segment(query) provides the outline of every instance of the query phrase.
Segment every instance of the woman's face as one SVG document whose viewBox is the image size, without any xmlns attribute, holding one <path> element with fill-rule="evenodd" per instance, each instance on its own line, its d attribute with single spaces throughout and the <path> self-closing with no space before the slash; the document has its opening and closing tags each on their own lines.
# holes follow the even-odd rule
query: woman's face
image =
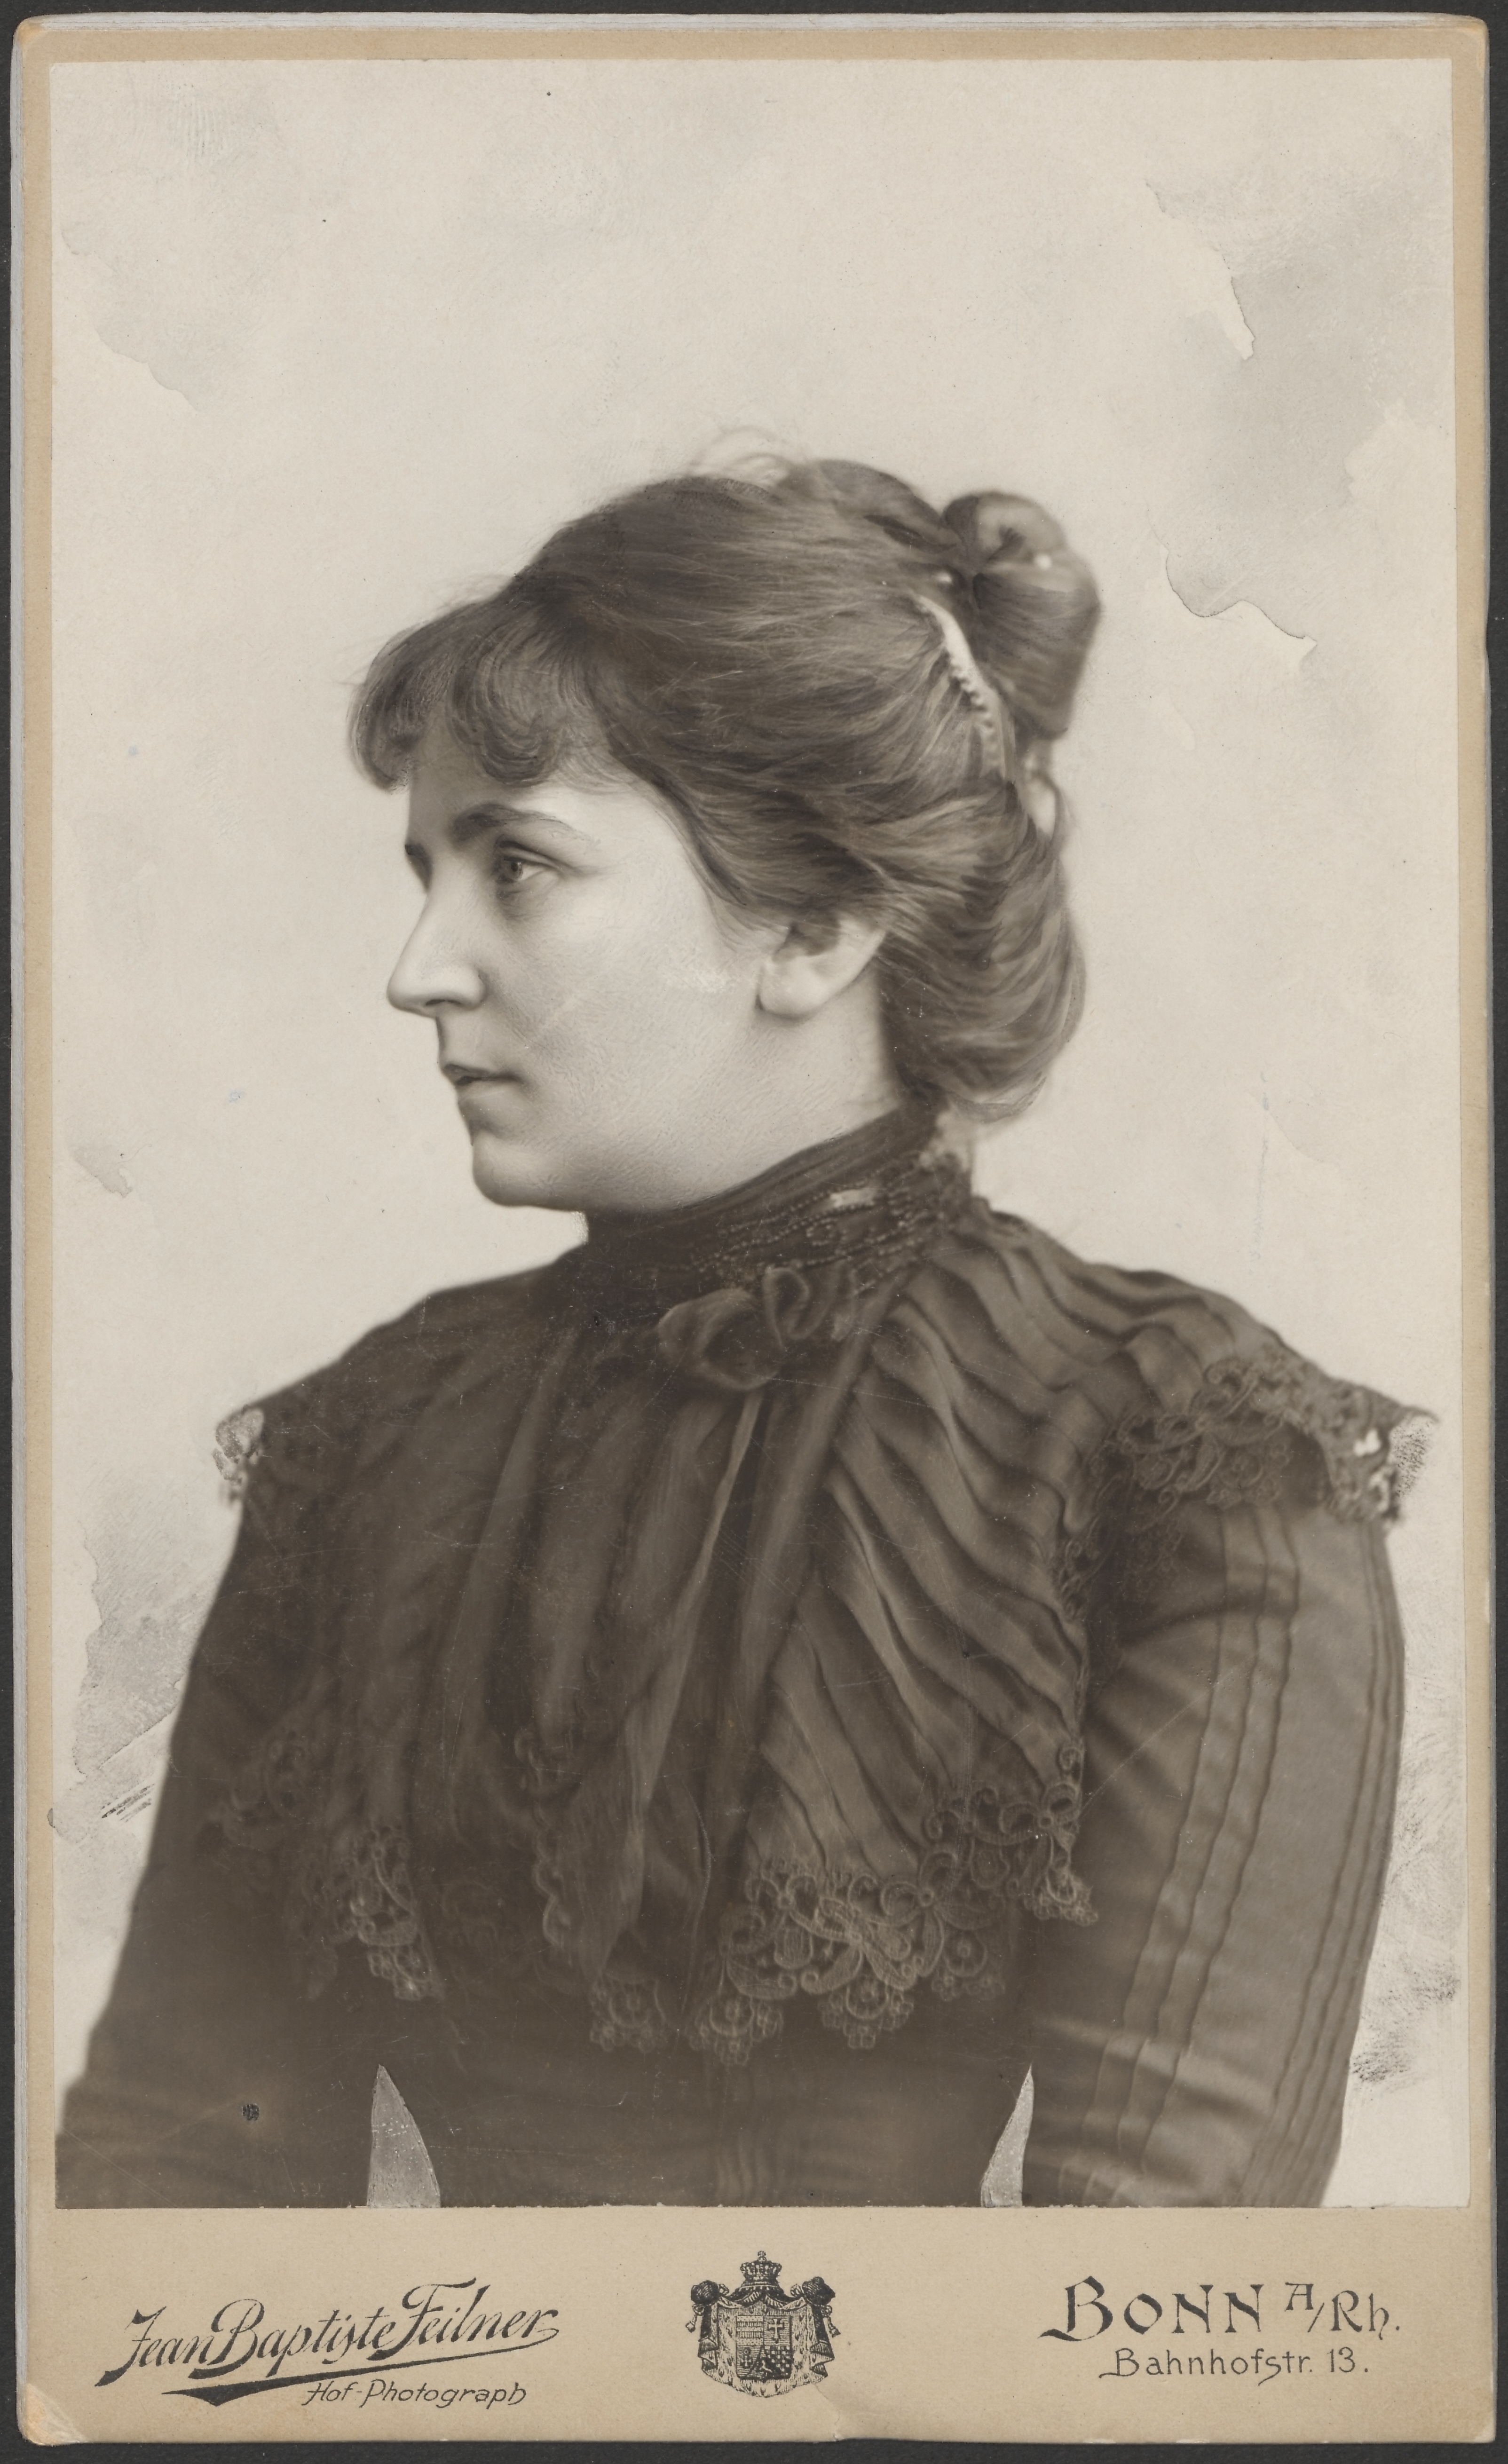
<svg viewBox="0 0 1508 2464">
<path fill-rule="evenodd" d="M 760 968 L 782 929 L 731 916 L 713 901 L 676 825 L 646 789 L 629 780 L 576 784 L 561 775 L 531 788 L 502 788 L 448 737 L 430 734 L 413 767 L 405 854 L 425 891 L 424 909 L 388 985 L 393 1004 L 435 1021 L 441 1070 L 450 1080 L 471 1138 L 474 1180 L 494 1202 L 580 1210 L 673 1206 L 742 1178 L 740 1123 L 758 1088 L 772 1024 L 759 1006 Z"/>
</svg>

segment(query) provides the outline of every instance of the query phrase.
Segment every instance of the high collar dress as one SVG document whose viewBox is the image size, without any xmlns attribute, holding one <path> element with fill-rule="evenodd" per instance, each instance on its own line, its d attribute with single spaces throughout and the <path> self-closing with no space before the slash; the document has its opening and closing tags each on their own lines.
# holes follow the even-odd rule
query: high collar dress
<svg viewBox="0 0 1508 2464">
<path fill-rule="evenodd" d="M 385 2068 L 423 2135 L 444 2204 L 973 2205 L 1030 2068 L 1036 2096 L 1022 2193 L 1030 2204 L 1295 2206 L 1319 2202 L 1338 2146 L 1347 2065 L 1387 1865 L 1402 1710 L 1402 1647 L 1382 1541 L 1414 1446 L 1399 1405 L 1316 1370 L 1234 1304 L 1170 1277 L 1084 1265 L 1031 1224 L 985 1206 L 929 1121 L 905 1111 L 793 1159 L 731 1196 L 667 1217 L 592 1221 L 585 1243 L 543 1269 L 435 1296 L 223 1431 L 223 1467 L 243 1503 L 239 1540 L 187 1677 L 151 1849 L 118 1975 L 57 2143 L 62 2206 L 331 2206 L 365 2200 L 374 2079 Z"/>
</svg>

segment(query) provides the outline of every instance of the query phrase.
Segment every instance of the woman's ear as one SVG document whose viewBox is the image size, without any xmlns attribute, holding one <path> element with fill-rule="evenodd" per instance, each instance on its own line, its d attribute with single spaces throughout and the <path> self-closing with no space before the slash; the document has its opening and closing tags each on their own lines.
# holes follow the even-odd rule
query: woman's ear
<svg viewBox="0 0 1508 2464">
<path fill-rule="evenodd" d="M 807 927 L 792 924 L 761 963 L 757 992 L 758 1005 L 769 1015 L 798 1020 L 813 1016 L 859 979 L 885 938 L 885 927 L 842 914 L 820 935 Z"/>
</svg>

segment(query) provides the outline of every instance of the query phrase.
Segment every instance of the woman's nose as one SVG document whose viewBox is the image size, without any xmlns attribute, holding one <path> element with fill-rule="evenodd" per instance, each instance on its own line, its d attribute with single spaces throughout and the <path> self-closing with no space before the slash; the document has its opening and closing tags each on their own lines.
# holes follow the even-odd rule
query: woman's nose
<svg viewBox="0 0 1508 2464">
<path fill-rule="evenodd" d="M 448 1006 L 466 1008 L 477 1006 L 485 997 L 485 983 L 454 923 L 432 900 L 426 907 L 400 955 L 387 986 L 387 1001 L 400 1010 L 426 1016 Z"/>
</svg>

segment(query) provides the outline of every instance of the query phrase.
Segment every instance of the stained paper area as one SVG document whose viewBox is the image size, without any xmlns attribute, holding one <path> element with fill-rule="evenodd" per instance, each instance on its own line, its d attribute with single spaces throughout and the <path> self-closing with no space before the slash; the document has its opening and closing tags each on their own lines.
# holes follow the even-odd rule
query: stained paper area
<svg viewBox="0 0 1508 2464">
<path fill-rule="evenodd" d="M 382 999 L 411 909 L 397 809 L 357 780 L 342 750 L 347 688 L 390 632 L 508 569 L 584 503 L 744 438 L 889 467 L 934 497 L 998 485 L 1048 504 L 1097 572 L 1107 613 L 1060 768 L 1076 810 L 1073 869 L 1092 988 L 1083 1026 L 1035 1112 L 981 1149 L 983 1186 L 1090 1256 L 1170 1268 L 1233 1293 L 1307 1354 L 1436 1415 L 1432 1453 L 1393 1546 L 1410 1647 L 1409 1730 L 1393 1873 L 1354 2069 L 1334 2203 L 1451 2205 L 1466 2197 L 1456 808 L 1449 62 L 684 59 L 90 61 L 53 69 L 55 1229 L 55 1362 L 56 2080 L 75 2074 L 118 1951 L 188 1653 L 232 1531 L 210 1458 L 213 1424 L 434 1288 L 534 1262 L 577 1237 L 572 1221 L 492 1210 L 477 1197 L 426 1039 Z"/>
</svg>

